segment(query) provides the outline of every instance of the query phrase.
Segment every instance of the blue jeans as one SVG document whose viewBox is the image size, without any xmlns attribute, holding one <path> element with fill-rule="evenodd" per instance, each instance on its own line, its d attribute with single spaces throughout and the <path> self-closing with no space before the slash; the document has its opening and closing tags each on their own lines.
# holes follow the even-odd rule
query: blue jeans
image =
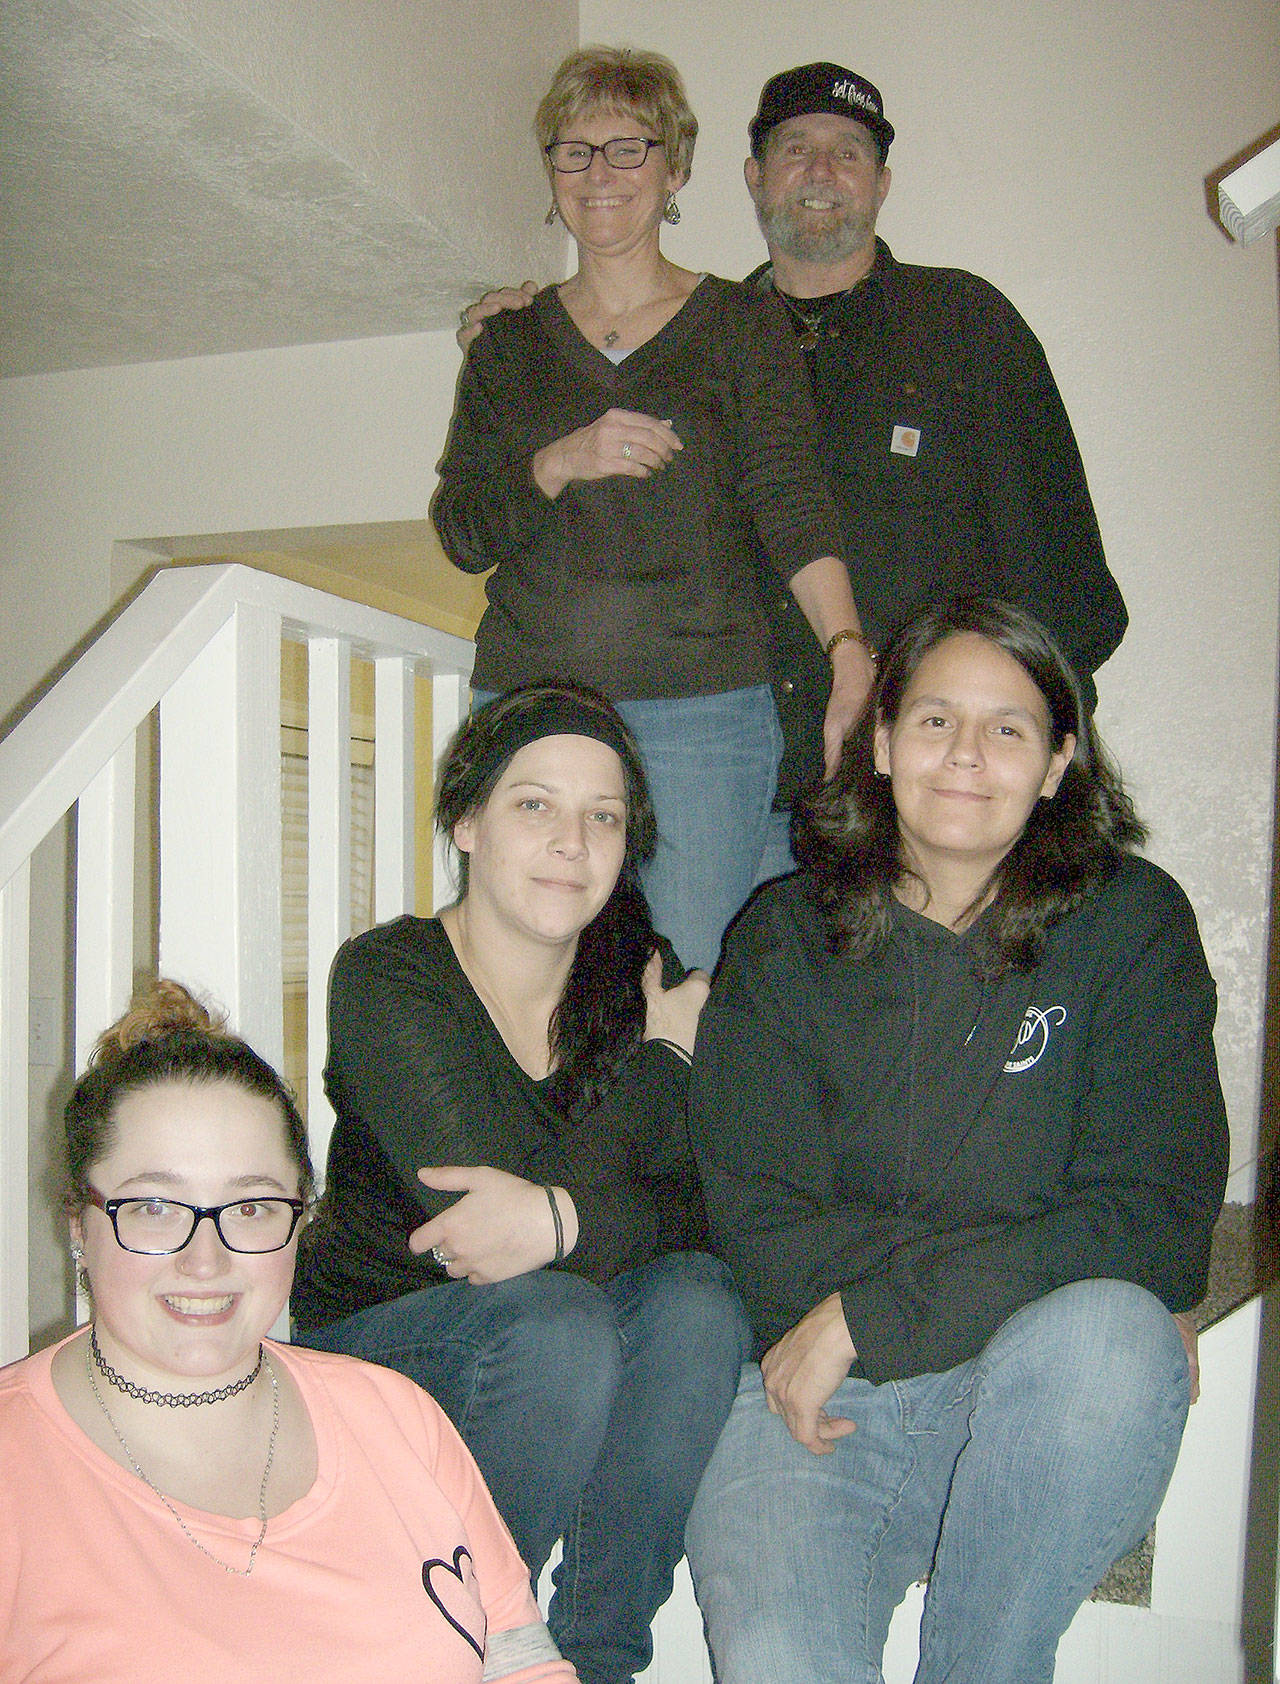
<svg viewBox="0 0 1280 1684">
<path fill-rule="evenodd" d="M 770 815 L 763 852 L 757 871 L 756 886 L 793 871 L 797 867 L 790 845 L 790 834 L 791 810 L 773 810 Z"/>
<path fill-rule="evenodd" d="M 782 748 L 781 731 L 770 687 L 757 687 L 695 697 L 617 702 L 617 708 L 638 739 L 658 822 L 659 846 L 643 880 L 656 928 L 671 940 L 685 966 L 712 970 L 718 960 L 723 932 L 754 888 L 765 847 Z"/>
<path fill-rule="evenodd" d="M 361 1357 L 403 1372 L 433 1394 L 462 1434 L 535 1580 L 561 1535 L 565 1546 L 547 1622 L 559 1646 L 589 1684 L 623 1684 L 648 1665 L 652 1651 L 649 1623 L 670 1592 L 693 1494 L 730 1408 L 749 1340 L 741 1308 L 720 1262 L 693 1252 L 665 1255 L 600 1287 L 566 1272 L 542 1269 L 495 1284 L 441 1283 L 373 1307 L 316 1331 L 297 1331 L 298 1343 Z"/>
<path fill-rule="evenodd" d="M 642 879 L 656 929 L 671 941 L 685 966 L 711 970 L 718 960 L 723 931 L 756 885 L 769 831 L 783 736 L 768 685 L 693 697 L 619 701 L 614 704 L 636 738 L 641 751 L 657 821 L 660 844 Z M 495 692 L 476 690 L 472 707 L 479 709 L 494 700 Z"/>
<path fill-rule="evenodd" d="M 1131 1283 L 1094 1280 L 1061 1287 L 1009 1317 L 978 1357 L 947 1372 L 877 1385 L 853 1377 L 837 1388 L 827 1412 L 855 1420 L 858 1428 L 824 1457 L 800 1447 L 766 1406 L 758 1366 L 746 1366 L 735 1407 L 700 1489 L 687 1532 L 687 1549 L 720 1684 L 882 1684 L 881 1658 L 891 1616 L 910 1584 L 928 1575 L 917 1684 L 1049 1684 L 1059 1637 L 1110 1564 L 1141 1540 L 1156 1514 L 1175 1462 L 1188 1406 L 1188 1365 L 1173 1318 L 1155 1298 Z"/>
</svg>

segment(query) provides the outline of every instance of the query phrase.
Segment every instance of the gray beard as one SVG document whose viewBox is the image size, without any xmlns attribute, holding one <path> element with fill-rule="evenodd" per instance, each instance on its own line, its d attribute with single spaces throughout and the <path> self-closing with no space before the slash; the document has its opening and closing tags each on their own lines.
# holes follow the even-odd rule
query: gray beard
<svg viewBox="0 0 1280 1684">
<path fill-rule="evenodd" d="M 839 263 L 863 249 L 874 234 L 875 220 L 857 212 L 844 211 L 836 220 L 819 227 L 801 225 L 793 207 L 784 204 L 768 208 L 757 205 L 757 219 L 769 248 L 795 260 L 810 263 Z"/>
</svg>

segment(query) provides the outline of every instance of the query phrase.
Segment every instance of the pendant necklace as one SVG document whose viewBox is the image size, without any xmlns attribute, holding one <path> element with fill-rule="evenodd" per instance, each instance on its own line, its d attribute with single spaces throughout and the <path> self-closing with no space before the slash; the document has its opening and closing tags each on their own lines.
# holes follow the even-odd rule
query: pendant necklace
<svg viewBox="0 0 1280 1684">
<path fill-rule="evenodd" d="M 610 328 L 601 338 L 600 345 L 602 350 L 610 350 L 618 343 L 620 336 L 620 324 L 633 314 L 650 308 L 675 295 L 669 286 L 665 291 L 660 287 L 654 296 L 640 303 L 629 306 L 616 317 L 618 325 Z M 699 281 L 703 278 L 700 274 Z"/>
<path fill-rule="evenodd" d="M 823 337 L 833 340 L 842 337 L 839 325 L 829 325 L 827 319 L 862 280 L 862 276 L 849 287 L 837 294 L 829 295 L 821 300 L 805 300 L 809 304 L 820 303 L 820 309 L 806 311 L 800 307 L 800 301 L 774 286 L 774 290 L 801 331 L 798 335 L 798 343 L 803 350 L 813 350 Z"/>
<path fill-rule="evenodd" d="M 85 1369 L 92 1393 L 134 1473 L 161 1501 L 190 1543 L 230 1575 L 250 1577 L 267 1529 L 267 1489 L 274 1458 L 280 1420 L 279 1384 L 273 1365 L 263 1352 L 251 1378 L 255 1378 L 264 1362 L 272 1385 L 272 1425 L 258 1498 L 259 1532 L 251 1547 L 247 1566 L 243 1570 L 227 1562 L 204 1545 L 190 1530 L 169 1498 L 145 1473 L 112 1416 L 98 1386 L 94 1370 L 97 1364 L 107 1373 L 107 1365 L 97 1350 L 95 1337 L 85 1345 Z M 240 1382 L 235 1389 L 240 1389 L 246 1382 Z"/>
</svg>

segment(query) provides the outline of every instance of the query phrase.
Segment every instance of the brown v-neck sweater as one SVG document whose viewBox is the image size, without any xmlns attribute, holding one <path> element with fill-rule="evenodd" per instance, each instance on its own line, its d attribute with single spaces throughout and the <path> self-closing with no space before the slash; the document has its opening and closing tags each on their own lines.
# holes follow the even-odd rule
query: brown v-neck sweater
<svg viewBox="0 0 1280 1684">
<path fill-rule="evenodd" d="M 708 275 L 661 331 L 616 364 L 582 337 L 552 287 L 541 292 L 528 309 L 493 316 L 468 353 L 432 513 L 441 541 L 456 565 L 469 572 L 494 569 L 477 638 L 476 685 L 492 690 L 554 676 L 591 684 L 615 699 L 682 697 L 734 689 L 768 681 L 758 543 L 783 581 L 820 556 L 839 554 L 838 522 L 810 442 L 811 405 L 805 369 L 781 309 Z M 595 420 L 613 406 L 671 421 L 684 447 L 668 467 L 646 479 L 622 476 L 569 484 L 554 501 L 531 478 L 531 458 L 544 446 Z"/>
</svg>

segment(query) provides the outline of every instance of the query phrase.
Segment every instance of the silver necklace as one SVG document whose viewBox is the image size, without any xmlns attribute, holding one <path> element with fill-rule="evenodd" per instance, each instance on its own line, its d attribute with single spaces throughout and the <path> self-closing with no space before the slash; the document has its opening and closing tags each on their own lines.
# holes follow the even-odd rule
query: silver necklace
<svg viewBox="0 0 1280 1684">
<path fill-rule="evenodd" d="M 262 1352 L 260 1363 L 264 1362 L 272 1385 L 272 1426 L 258 1498 L 259 1532 L 251 1547 L 247 1566 L 243 1569 L 237 1568 L 209 1550 L 190 1530 L 169 1498 L 145 1473 L 113 1418 L 99 1389 L 94 1372 L 94 1356 L 88 1343 L 85 1347 L 85 1365 L 88 1382 L 98 1405 L 120 1446 L 132 1470 L 161 1501 L 190 1543 L 230 1575 L 247 1577 L 252 1573 L 258 1552 L 267 1531 L 267 1493 L 269 1477 L 273 1463 L 280 1418 L 279 1387 L 273 1364 Z"/>
<path fill-rule="evenodd" d="M 239 1380 L 218 1389 L 200 1393 L 165 1393 L 140 1387 L 119 1374 L 105 1359 L 96 1338 L 96 1325 L 91 1325 L 90 1346 L 94 1362 L 102 1375 L 114 1388 L 144 1403 L 169 1407 L 189 1407 L 210 1404 L 228 1399 L 251 1386 L 261 1372 L 265 1355 L 263 1345 L 259 1346 L 258 1360 L 254 1368 Z"/>
<path fill-rule="evenodd" d="M 855 281 L 849 287 L 825 300 L 825 308 L 814 311 L 803 311 L 799 300 L 777 288 L 775 283 L 774 290 L 799 327 L 805 330 L 798 335 L 798 342 L 803 350 L 815 349 L 824 335 L 831 340 L 842 337 L 839 325 L 829 325 L 827 320 L 861 281 Z"/>
</svg>

